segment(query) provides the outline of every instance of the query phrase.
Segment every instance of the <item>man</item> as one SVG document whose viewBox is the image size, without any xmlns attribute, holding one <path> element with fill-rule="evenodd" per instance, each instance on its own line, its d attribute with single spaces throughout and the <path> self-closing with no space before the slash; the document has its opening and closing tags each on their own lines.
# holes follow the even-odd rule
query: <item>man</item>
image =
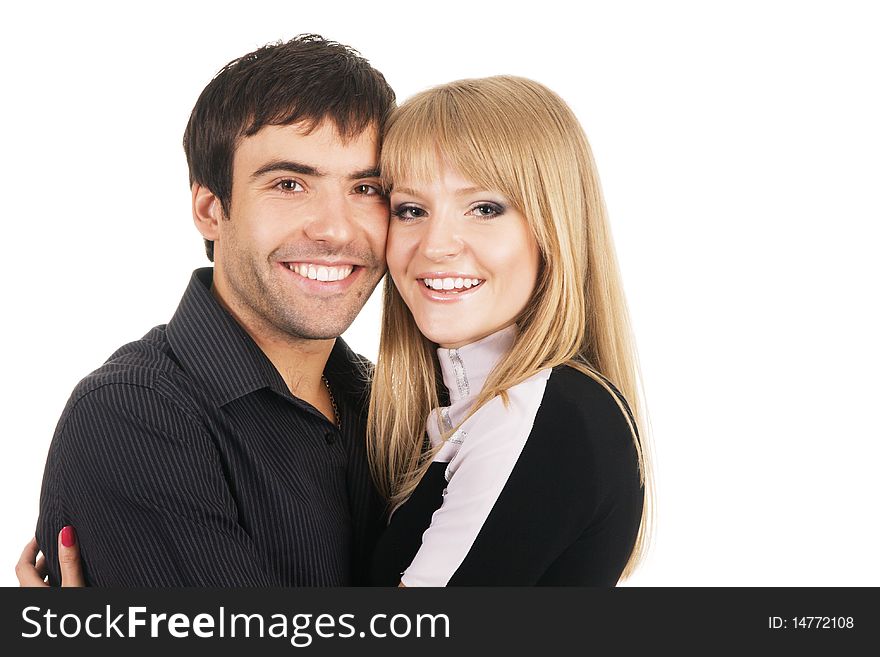
<svg viewBox="0 0 880 657">
<path fill-rule="evenodd" d="M 77 386 L 59 421 L 46 464 L 37 531 L 52 585 L 59 582 L 57 533 L 65 526 L 64 544 L 77 543 L 82 556 L 86 584 L 104 586 L 343 585 L 364 583 L 370 549 L 379 529 L 382 505 L 370 482 L 364 443 L 369 362 L 353 353 L 338 336 L 349 326 L 383 275 L 388 211 L 377 176 L 379 134 L 396 98 L 382 75 L 351 49 L 311 34 L 259 49 L 230 63 L 203 89 L 183 135 L 191 183 L 193 218 L 215 267 L 196 270 L 172 320 L 122 348 Z"/>
</svg>

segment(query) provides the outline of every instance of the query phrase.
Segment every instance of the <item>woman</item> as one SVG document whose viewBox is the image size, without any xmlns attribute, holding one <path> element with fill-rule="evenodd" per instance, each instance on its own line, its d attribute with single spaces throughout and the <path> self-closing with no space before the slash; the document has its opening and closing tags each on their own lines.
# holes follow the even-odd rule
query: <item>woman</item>
<svg viewBox="0 0 880 657">
<path fill-rule="evenodd" d="M 428 90 L 408 100 L 394 113 L 382 142 L 381 169 L 391 204 L 382 334 L 369 414 L 368 442 L 374 478 L 394 509 L 389 526 L 377 548 L 373 571 L 377 583 L 405 585 L 614 585 L 631 573 L 647 548 L 649 505 L 643 503 L 643 489 L 650 490 L 649 458 L 639 439 L 635 365 L 624 301 L 596 170 L 587 141 L 573 113 L 557 95 L 535 81 L 505 76 L 454 82 Z"/>
<path fill-rule="evenodd" d="M 391 520 L 374 553 L 374 584 L 410 586 L 478 585 L 614 585 L 633 571 L 648 546 L 652 481 L 648 445 L 641 441 L 635 363 L 624 302 L 595 165 L 587 141 L 573 113 L 557 95 L 535 81 L 503 76 L 449 83 L 412 97 L 393 114 L 384 137 L 380 166 L 391 204 L 382 334 L 369 411 L 368 440 L 372 473 L 391 508 Z M 77 569 L 62 565 L 65 584 L 82 583 Z"/>
</svg>

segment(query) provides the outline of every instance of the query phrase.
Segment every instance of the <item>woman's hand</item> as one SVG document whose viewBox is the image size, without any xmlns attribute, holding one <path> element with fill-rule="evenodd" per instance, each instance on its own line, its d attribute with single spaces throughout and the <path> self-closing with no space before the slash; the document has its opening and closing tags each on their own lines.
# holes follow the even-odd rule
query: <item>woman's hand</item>
<svg viewBox="0 0 880 657">
<path fill-rule="evenodd" d="M 58 546 L 59 562 L 62 580 L 61 587 L 85 587 L 79 550 L 76 539 L 76 534 L 73 526 L 67 526 L 62 529 L 58 536 Z M 15 569 L 16 575 L 21 587 L 49 587 L 49 584 L 45 581 L 48 571 L 44 555 L 37 557 L 39 550 L 36 538 L 32 538 L 23 551 Z"/>
</svg>

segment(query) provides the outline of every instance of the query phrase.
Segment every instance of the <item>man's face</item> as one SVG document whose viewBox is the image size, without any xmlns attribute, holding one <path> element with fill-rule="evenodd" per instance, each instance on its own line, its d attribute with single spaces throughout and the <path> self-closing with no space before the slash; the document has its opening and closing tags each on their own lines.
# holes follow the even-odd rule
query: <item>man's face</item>
<svg viewBox="0 0 880 657">
<path fill-rule="evenodd" d="M 279 337 L 322 339 L 334 338 L 347 329 L 385 272 L 384 250 L 389 216 L 387 201 L 382 195 L 378 175 L 378 134 L 372 127 L 344 144 L 332 123 L 324 122 L 309 134 L 303 133 L 301 125 L 267 126 L 239 143 L 234 155 L 230 217 L 217 223 L 214 285 L 223 302 L 249 330 Z"/>
</svg>

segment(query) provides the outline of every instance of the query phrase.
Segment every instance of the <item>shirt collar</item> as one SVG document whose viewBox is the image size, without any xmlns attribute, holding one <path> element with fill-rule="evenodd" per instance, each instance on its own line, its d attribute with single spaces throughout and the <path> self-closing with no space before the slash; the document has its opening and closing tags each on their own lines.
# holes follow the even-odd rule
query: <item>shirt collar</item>
<svg viewBox="0 0 880 657">
<path fill-rule="evenodd" d="M 449 399 L 451 404 L 479 394 L 489 375 L 496 365 L 512 346 L 517 334 L 517 328 L 514 323 L 482 339 L 459 348 L 453 349 L 438 348 L 437 353 L 444 383 L 449 392 Z"/>
<path fill-rule="evenodd" d="M 220 304 L 211 291 L 213 267 L 195 269 L 177 310 L 167 325 L 166 333 L 173 352 L 187 373 L 199 380 L 219 405 L 224 405 L 257 390 L 268 388 L 282 396 L 295 400 L 277 369 L 244 329 Z M 362 397 L 364 388 L 362 383 L 368 376 L 369 361 L 355 355 L 341 338 L 337 338 L 324 371 L 335 390 L 351 394 L 359 391 L 358 397 Z"/>
</svg>

